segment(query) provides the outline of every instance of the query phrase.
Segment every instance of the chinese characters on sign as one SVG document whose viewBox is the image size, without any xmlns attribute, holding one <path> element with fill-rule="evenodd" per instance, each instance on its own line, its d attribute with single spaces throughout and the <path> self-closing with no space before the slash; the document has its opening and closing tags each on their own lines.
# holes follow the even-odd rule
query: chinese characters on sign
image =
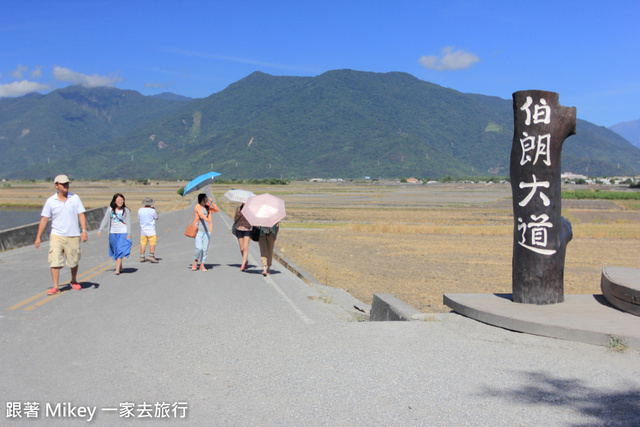
<svg viewBox="0 0 640 427">
<path fill-rule="evenodd" d="M 526 222 L 519 216 L 518 221 L 518 229 L 522 231 L 521 239 L 518 243 L 527 249 L 545 255 L 553 255 L 556 251 L 548 248 L 547 229 L 553 227 L 547 214 L 543 213 L 539 215 L 530 214 L 531 222 Z M 538 165 L 538 160 L 542 160 L 539 167 L 551 166 L 550 147 L 551 134 L 529 136 L 529 132 L 523 131 L 520 143 L 522 151 L 521 166 L 530 162 L 534 165 Z M 526 113 L 525 126 L 531 126 L 533 117 L 533 124 L 549 124 L 551 120 L 551 109 L 544 98 L 540 98 L 539 103 L 534 105 L 534 112 L 530 111 L 533 101 L 532 96 L 526 96 L 526 102 L 519 108 Z M 531 182 L 518 182 L 519 189 L 528 188 L 532 189 L 525 198 L 517 203 L 522 207 L 527 206 L 537 192 L 545 207 L 551 204 L 549 197 L 545 194 L 543 189 L 549 189 L 549 181 L 537 181 L 536 175 L 532 173 Z M 530 156 L 535 153 L 534 159 Z"/>
<path fill-rule="evenodd" d="M 514 133 L 510 164 L 514 214 L 513 296 L 514 302 L 549 304 L 563 301 L 563 275 L 566 244 L 571 238 L 570 223 L 561 217 L 561 204 L 560 157 L 563 141 L 575 132 L 575 108 L 569 108 L 558 105 L 558 93 L 532 90 L 513 93 Z"/>
<path fill-rule="evenodd" d="M 104 413 L 117 413 L 120 418 L 161 419 L 182 419 L 187 418 L 188 406 L 187 402 L 161 402 L 151 403 L 145 402 L 137 404 L 130 402 L 124 402 L 114 407 L 103 407 L 99 408 L 90 406 L 78 406 L 74 405 L 70 402 L 58 403 L 46 403 L 42 405 L 38 402 L 6 402 L 6 418 L 20 419 L 35 418 L 53 418 L 84 419 L 88 422 L 92 421 L 96 415 L 98 409 Z"/>
</svg>

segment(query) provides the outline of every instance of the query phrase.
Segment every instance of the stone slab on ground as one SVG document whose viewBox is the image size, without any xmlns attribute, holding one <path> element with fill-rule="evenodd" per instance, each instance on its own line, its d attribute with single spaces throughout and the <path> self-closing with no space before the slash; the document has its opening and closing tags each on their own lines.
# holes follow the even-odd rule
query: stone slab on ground
<svg viewBox="0 0 640 427">
<path fill-rule="evenodd" d="M 605 266 L 602 270 L 601 283 L 601 289 L 606 300 L 615 307 L 621 310 L 635 315 L 640 317 L 640 269 L 625 267 L 609 267 Z"/>
<path fill-rule="evenodd" d="M 511 294 L 444 294 L 444 303 L 457 312 L 473 319 L 492 325 L 515 331 L 579 342 L 607 346 L 612 337 L 621 338 L 628 347 L 640 350 L 640 318 L 614 308 L 600 295 L 565 295 L 565 302 L 556 304 L 544 305 L 524 304 L 514 303 L 511 299 Z"/>
</svg>

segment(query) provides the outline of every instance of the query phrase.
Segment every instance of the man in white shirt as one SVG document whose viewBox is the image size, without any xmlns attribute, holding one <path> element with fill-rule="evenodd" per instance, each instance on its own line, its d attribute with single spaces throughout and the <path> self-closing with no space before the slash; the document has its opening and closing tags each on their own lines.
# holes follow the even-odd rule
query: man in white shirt
<svg viewBox="0 0 640 427">
<path fill-rule="evenodd" d="M 158 263 L 158 261 L 155 257 L 155 250 L 157 243 L 157 239 L 155 227 L 155 221 L 159 219 L 156 210 L 152 206 L 154 202 L 150 197 L 145 197 L 142 202 L 145 207 L 140 208 L 138 212 L 139 223 L 141 228 L 140 251 L 140 262 L 144 262 L 148 261 L 152 263 Z M 149 258 L 145 258 L 145 253 L 147 244 L 149 245 L 150 254 Z"/>
<path fill-rule="evenodd" d="M 50 217 L 51 221 L 50 249 L 48 257 L 53 283 L 53 287 L 46 292 L 50 294 L 59 294 L 59 273 L 65 262 L 71 268 L 71 285 L 73 289 L 80 290 L 81 286 L 77 281 L 78 264 L 81 256 L 80 241 L 86 242 L 88 238 L 86 227 L 85 209 L 80 199 L 76 194 L 69 192 L 69 178 L 65 175 L 57 175 L 54 182 L 57 192 L 46 201 L 41 214 L 41 218 L 35 242 L 36 250 L 40 247 L 42 234 Z M 78 220 L 82 229 L 80 231 Z"/>
</svg>

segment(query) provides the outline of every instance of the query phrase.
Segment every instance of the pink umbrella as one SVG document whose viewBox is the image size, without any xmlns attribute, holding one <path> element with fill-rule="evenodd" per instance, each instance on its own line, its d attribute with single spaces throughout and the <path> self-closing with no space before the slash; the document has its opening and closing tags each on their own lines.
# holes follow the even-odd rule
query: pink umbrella
<svg viewBox="0 0 640 427">
<path fill-rule="evenodd" d="M 284 200 L 267 193 L 252 197 L 250 197 L 241 211 L 243 215 L 252 226 L 272 227 L 278 222 L 286 216 L 285 205 Z"/>
</svg>

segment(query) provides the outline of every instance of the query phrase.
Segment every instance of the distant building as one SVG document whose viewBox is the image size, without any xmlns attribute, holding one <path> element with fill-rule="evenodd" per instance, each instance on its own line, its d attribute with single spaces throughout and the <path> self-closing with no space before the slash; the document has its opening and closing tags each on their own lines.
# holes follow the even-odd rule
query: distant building
<svg viewBox="0 0 640 427">
<path fill-rule="evenodd" d="M 569 179 L 567 180 L 576 179 L 585 179 L 585 180 L 589 177 L 579 174 L 575 174 L 570 172 L 566 172 L 561 174 L 561 179 Z"/>
<path fill-rule="evenodd" d="M 405 181 L 408 183 L 418 184 L 421 183 L 420 181 L 415 178 L 411 177 L 413 178 L 409 178 Z"/>
</svg>

